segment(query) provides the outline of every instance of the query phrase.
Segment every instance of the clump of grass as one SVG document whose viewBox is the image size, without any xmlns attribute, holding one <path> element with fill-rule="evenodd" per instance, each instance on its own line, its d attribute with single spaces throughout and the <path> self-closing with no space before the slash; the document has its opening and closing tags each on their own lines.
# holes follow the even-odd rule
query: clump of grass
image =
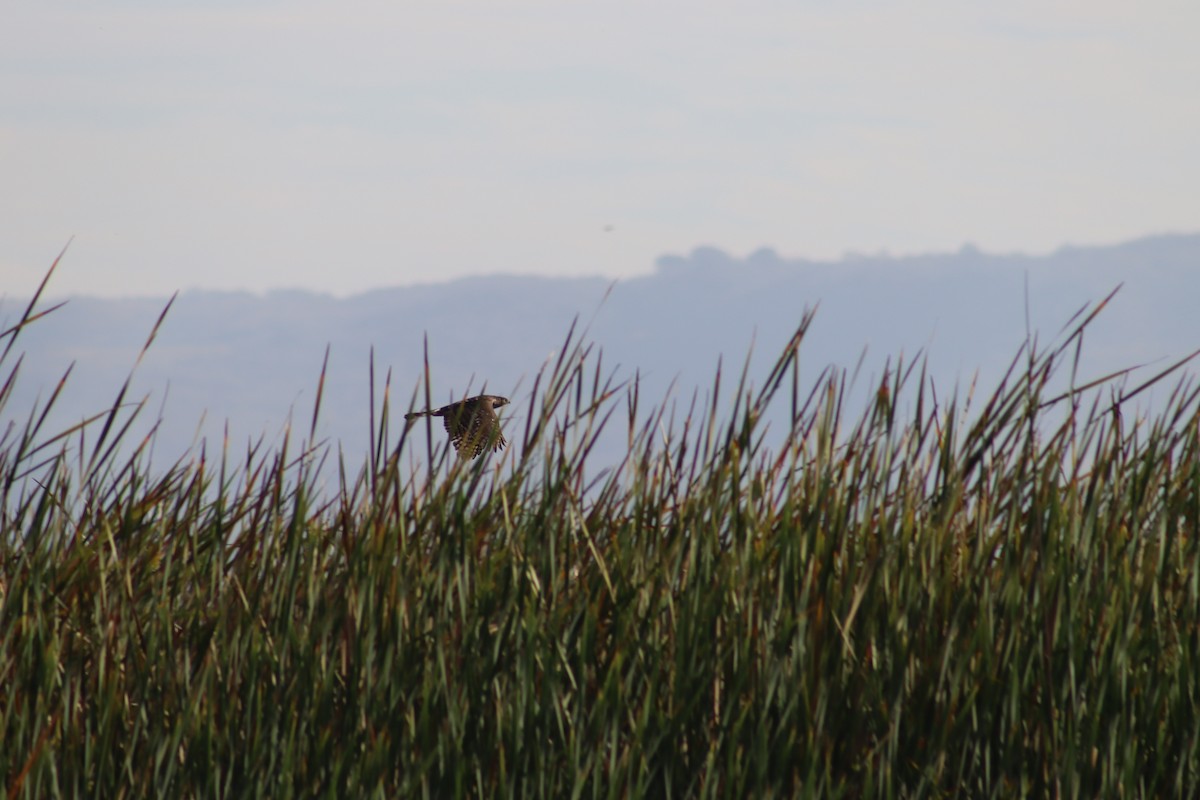
<svg viewBox="0 0 1200 800">
<path fill-rule="evenodd" d="M 131 416 L 122 390 L 111 410 L 64 433 L 43 434 L 44 407 L 0 438 L 3 515 L 0 556 L 0 772 L 9 797 L 97 796 L 662 797 L 796 796 L 1189 796 L 1200 790 L 1200 444 L 1196 386 L 1180 378 L 1161 414 L 1137 421 L 1122 416 L 1135 395 L 1109 380 L 1051 395 L 1052 377 L 1073 367 L 1089 314 L 1049 350 L 1027 344 L 1002 382 L 981 400 L 937 397 L 918 364 L 891 364 L 870 405 L 856 418 L 845 408 L 846 378 L 833 370 L 803 389 L 797 359 L 811 316 L 805 316 L 762 387 L 742 377 L 727 393 L 719 370 L 707 398 L 647 409 L 636 382 L 621 386 L 573 331 L 534 383 L 528 416 L 508 422 L 513 445 L 500 459 L 458 462 L 442 444 L 414 454 L 406 431 L 391 431 L 387 388 L 371 412 L 374 441 L 366 465 L 326 464 L 328 451 L 312 444 L 192 454 L 162 470 L 149 465 L 144 442 L 116 449 Z M 603 472 L 585 469 L 602 430 L 624 424 L 629 455 Z M 6 359 L 23 327 L 38 318 L 34 303 L 4 337 Z M 334 470 L 338 490 L 322 494 L 318 476 Z M 0 391 L 2 401 L 20 369 L 18 359 Z"/>
</svg>

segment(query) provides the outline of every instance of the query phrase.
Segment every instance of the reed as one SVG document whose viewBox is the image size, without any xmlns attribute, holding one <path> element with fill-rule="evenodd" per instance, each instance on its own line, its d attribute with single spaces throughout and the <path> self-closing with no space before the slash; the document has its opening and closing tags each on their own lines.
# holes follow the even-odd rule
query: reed
<svg viewBox="0 0 1200 800">
<path fill-rule="evenodd" d="M 0 775 L 9 797 L 827 797 L 1192 796 L 1200 792 L 1200 425 L 1195 384 L 1173 367 L 1149 382 L 1176 381 L 1161 413 L 1128 419 L 1139 390 L 1075 379 L 1079 341 L 1097 306 L 1044 351 L 1031 341 L 991 392 L 940 398 L 917 363 L 892 363 L 866 408 L 855 415 L 840 371 L 802 386 L 797 359 L 811 316 L 804 317 L 762 386 L 716 374 L 711 391 L 683 406 L 646 403 L 636 381 L 619 385 L 575 329 L 534 382 L 527 416 L 506 421 L 512 445 L 502 456 L 463 463 L 392 428 L 388 385 L 371 411 L 374 441 L 364 465 L 349 465 L 312 443 L 192 453 L 163 470 L 149 463 L 145 442 L 125 441 L 134 415 L 123 388 L 110 409 L 67 431 L 43 431 L 47 402 L 0 438 Z M 20 371 L 14 343 L 41 314 L 35 304 L 4 334 L 2 402 Z M 604 471 L 587 468 L 600 434 L 624 428 L 628 455 Z M 1072 388 L 1052 393 L 1056 375 Z"/>
</svg>

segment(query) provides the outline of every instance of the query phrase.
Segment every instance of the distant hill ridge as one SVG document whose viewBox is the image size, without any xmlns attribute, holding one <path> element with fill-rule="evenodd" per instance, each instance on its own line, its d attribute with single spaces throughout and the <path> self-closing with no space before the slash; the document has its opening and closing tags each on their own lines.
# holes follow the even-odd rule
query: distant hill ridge
<svg viewBox="0 0 1200 800">
<path fill-rule="evenodd" d="M 984 381 L 996 378 L 1026 337 L 1026 282 L 1032 328 L 1046 341 L 1086 302 L 1099 300 L 1120 283 L 1125 285 L 1087 338 L 1085 367 L 1097 375 L 1137 363 L 1178 357 L 1200 346 L 1200 322 L 1193 308 L 1200 293 L 1200 234 L 1169 234 L 1107 246 L 1065 247 L 1045 256 L 987 254 L 969 245 L 953 253 L 908 256 L 852 255 L 836 261 L 789 260 L 766 248 L 739 259 L 711 246 L 660 258 L 653 273 L 616 282 L 602 278 L 555 278 L 497 275 L 382 289 L 342 298 L 296 290 L 251 293 L 192 290 L 181 293 L 135 378 L 134 395 L 150 394 L 149 416 L 164 415 L 157 453 L 173 457 L 201 435 L 219 438 L 228 419 L 235 444 L 265 433 L 269 441 L 279 434 L 290 411 L 307 426 L 325 348 L 331 348 L 321 434 L 358 453 L 367 441 L 367 365 L 373 346 L 378 382 L 391 369 L 394 402 L 406 405 L 423 374 L 423 342 L 428 338 L 434 397 L 441 401 L 483 388 L 513 397 L 512 415 L 522 418 L 532 378 L 578 316 L 619 377 L 644 376 L 644 398 L 658 401 L 673 380 L 681 397 L 710 384 L 718 361 L 738 370 L 754 341 L 754 369 L 764 369 L 808 307 L 819 306 L 816 322 L 801 352 L 805 372 L 814 377 L 830 363 L 853 370 L 866 348 L 865 373 L 878 372 L 886 357 L 927 351 L 932 377 L 948 390 L 978 371 Z M 65 423 L 111 404 L 166 299 L 77 297 L 23 334 L 17 350 L 27 353 L 21 379 L 0 423 L 24 419 L 37 396 L 45 397 L 71 361 L 77 365 L 55 421 Z M 10 322 L 22 304 L 12 299 L 0 304 L 0 318 Z"/>
</svg>

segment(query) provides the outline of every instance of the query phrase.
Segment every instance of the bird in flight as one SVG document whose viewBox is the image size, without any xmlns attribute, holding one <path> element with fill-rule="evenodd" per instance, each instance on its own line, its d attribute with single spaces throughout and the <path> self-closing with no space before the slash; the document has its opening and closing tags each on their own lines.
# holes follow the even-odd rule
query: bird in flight
<svg viewBox="0 0 1200 800">
<path fill-rule="evenodd" d="M 404 416 L 407 421 L 426 416 L 442 417 L 451 442 L 462 458 L 475 458 L 486 450 L 497 452 L 507 444 L 501 432 L 499 420 L 495 409 L 510 403 L 507 398 L 485 394 L 465 399 L 436 409 L 409 413 Z"/>
</svg>

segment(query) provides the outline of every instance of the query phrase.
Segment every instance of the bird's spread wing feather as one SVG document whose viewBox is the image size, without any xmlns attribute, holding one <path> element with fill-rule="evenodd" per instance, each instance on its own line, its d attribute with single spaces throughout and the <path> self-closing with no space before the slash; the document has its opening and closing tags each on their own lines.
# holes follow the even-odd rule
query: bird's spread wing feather
<svg viewBox="0 0 1200 800">
<path fill-rule="evenodd" d="M 489 401 L 475 402 L 466 401 L 441 410 L 445 428 L 453 445 L 462 457 L 474 458 L 488 450 L 498 453 L 507 443 L 500 430 L 498 418 Z"/>
</svg>

